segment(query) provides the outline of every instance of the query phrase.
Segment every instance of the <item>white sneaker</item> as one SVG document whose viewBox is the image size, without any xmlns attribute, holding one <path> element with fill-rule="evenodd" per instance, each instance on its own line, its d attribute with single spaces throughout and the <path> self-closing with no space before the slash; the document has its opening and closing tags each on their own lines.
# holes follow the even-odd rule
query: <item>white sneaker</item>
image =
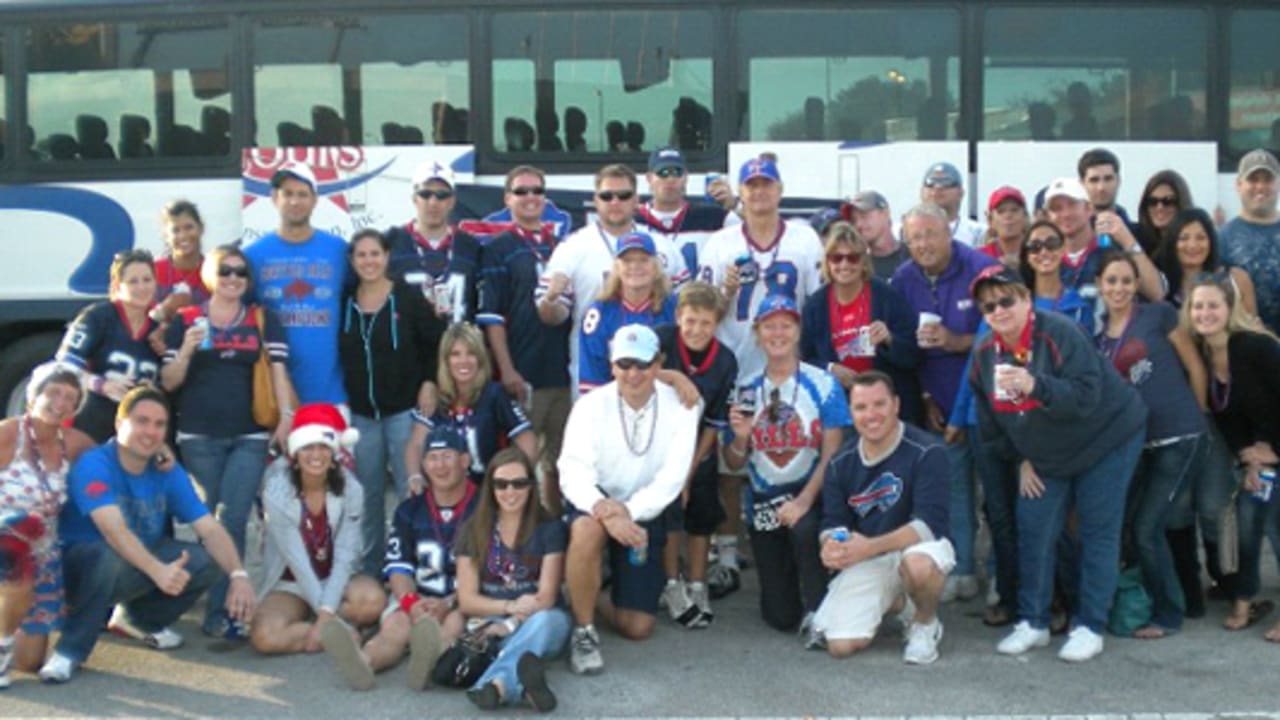
<svg viewBox="0 0 1280 720">
<path fill-rule="evenodd" d="M 604 662 L 599 649 L 600 639 L 593 625 L 575 627 L 572 633 L 570 641 L 570 668 L 575 674 L 584 675 L 593 675 L 602 672 L 604 668 Z"/>
<path fill-rule="evenodd" d="M 697 619 L 688 627 L 699 629 L 708 627 L 714 621 L 714 614 L 710 605 L 708 588 L 703 582 L 693 582 L 688 585 L 689 596 L 692 603 L 699 613 Z"/>
<path fill-rule="evenodd" d="M 1083 626 L 1078 626 L 1071 630 L 1067 641 L 1061 649 L 1058 656 L 1062 660 L 1069 662 L 1084 662 L 1100 654 L 1104 648 L 1104 637 Z"/>
<path fill-rule="evenodd" d="M 977 596 L 979 592 L 979 585 L 975 575 L 952 575 L 947 577 L 940 599 L 941 603 L 949 603 L 957 600 L 962 601 L 967 601 Z"/>
<path fill-rule="evenodd" d="M 908 664 L 921 665 L 934 663 L 939 656 L 937 647 L 943 635 L 943 626 L 939 619 L 935 618 L 930 624 L 912 623 L 907 632 L 907 643 L 903 655 L 903 661 Z"/>
<path fill-rule="evenodd" d="M 664 588 L 661 598 L 661 602 L 667 609 L 672 620 L 686 627 L 690 627 L 700 614 L 688 594 L 686 586 L 681 580 L 668 580 Z"/>
<path fill-rule="evenodd" d="M 1050 641 L 1050 633 L 1048 629 L 1035 629 L 1026 621 L 1019 621 L 1014 627 L 1012 632 L 999 642 L 996 649 L 999 653 L 1009 655 L 1020 655 L 1034 648 L 1047 646 Z"/>
<path fill-rule="evenodd" d="M 184 642 L 183 636 L 167 627 L 154 632 L 147 632 L 138 627 L 132 622 L 124 605 L 116 605 L 107 626 L 109 631 L 120 636 L 137 640 L 154 649 L 161 650 L 169 650 L 179 648 Z"/>
<path fill-rule="evenodd" d="M 38 677 L 45 683 L 64 683 L 70 680 L 76 668 L 76 663 L 62 654 L 54 652 L 39 670 Z"/>
</svg>

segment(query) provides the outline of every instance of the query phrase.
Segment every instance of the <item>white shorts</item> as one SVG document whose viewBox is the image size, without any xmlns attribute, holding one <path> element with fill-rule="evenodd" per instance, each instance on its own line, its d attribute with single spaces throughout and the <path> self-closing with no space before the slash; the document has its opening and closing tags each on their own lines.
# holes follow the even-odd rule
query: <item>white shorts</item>
<svg viewBox="0 0 1280 720">
<path fill-rule="evenodd" d="M 904 594 L 899 569 L 902 557 L 908 554 L 923 554 L 929 557 L 945 576 L 955 565 L 954 548 L 948 539 L 943 539 L 918 543 L 901 551 L 888 553 L 857 564 L 840 572 L 831 580 L 825 597 L 815 616 L 814 625 L 828 640 L 868 639 L 874 636 L 883 617 Z"/>
</svg>

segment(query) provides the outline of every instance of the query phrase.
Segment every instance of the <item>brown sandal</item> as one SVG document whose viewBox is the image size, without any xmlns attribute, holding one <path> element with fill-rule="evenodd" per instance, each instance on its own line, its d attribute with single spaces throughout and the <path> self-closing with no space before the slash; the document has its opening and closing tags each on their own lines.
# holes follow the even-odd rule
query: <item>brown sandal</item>
<svg viewBox="0 0 1280 720">
<path fill-rule="evenodd" d="M 1250 602 L 1246 614 L 1242 617 L 1240 613 L 1233 611 L 1224 619 L 1223 624 L 1224 628 L 1230 631 L 1239 631 L 1252 626 L 1271 612 L 1274 608 L 1274 603 L 1269 600 Z M 1277 634 L 1275 642 L 1280 642 L 1280 634 Z"/>
</svg>

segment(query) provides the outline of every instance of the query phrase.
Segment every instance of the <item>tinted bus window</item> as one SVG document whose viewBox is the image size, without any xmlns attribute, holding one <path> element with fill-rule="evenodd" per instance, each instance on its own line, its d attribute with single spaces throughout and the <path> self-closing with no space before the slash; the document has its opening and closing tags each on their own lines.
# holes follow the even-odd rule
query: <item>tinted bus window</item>
<svg viewBox="0 0 1280 720">
<path fill-rule="evenodd" d="M 712 22 L 709 13 L 697 11 L 594 11 L 590 12 L 528 12 L 499 14 L 493 21 L 493 143 L 499 152 L 531 151 L 585 153 L 649 150 L 670 143 L 688 150 L 709 149 L 713 106 Z"/>
<path fill-rule="evenodd" d="M 27 33 L 28 115 L 35 140 L 35 156 L 43 161 L 126 160 L 162 156 L 216 156 L 229 154 L 231 106 L 227 70 L 231 37 L 225 24 L 196 21 L 158 21 L 33 26 Z"/>
<path fill-rule="evenodd" d="M 254 74 L 257 141 L 261 146 L 366 144 L 370 145 L 468 143 L 469 79 L 467 57 L 467 21 L 460 15 L 419 14 L 320 18 L 312 16 L 264 20 L 254 28 L 255 68 Z"/>
<path fill-rule="evenodd" d="M 1229 132 L 1228 143 L 1232 156 L 1237 158 L 1250 149 L 1265 147 L 1280 152 L 1280 59 L 1277 55 L 1276 45 L 1280 32 L 1280 10 L 1251 10 L 1233 13 L 1230 24 L 1231 50 L 1229 85 Z M 1234 172 L 1234 163 L 1229 170 Z"/>
<path fill-rule="evenodd" d="M 746 99 L 742 115 L 736 120 L 738 140 L 859 140 L 870 141 L 956 138 L 959 103 L 959 13 L 950 10 L 904 8 L 895 10 L 773 10 L 745 11 L 740 14 L 736 53 L 739 70 L 740 96 Z"/>
<path fill-rule="evenodd" d="M 1205 85 L 1207 54 L 1207 16 L 1200 10 L 1165 7 L 1155 9 L 1073 8 L 999 8 L 986 13 L 984 27 L 984 138 L 991 139 L 1076 140 L 1196 140 L 1205 138 Z"/>
<path fill-rule="evenodd" d="M 6 146 L 7 140 L 6 88 L 4 70 L 5 36 L 0 32 L 0 160 L 2 160 L 8 155 Z"/>
</svg>

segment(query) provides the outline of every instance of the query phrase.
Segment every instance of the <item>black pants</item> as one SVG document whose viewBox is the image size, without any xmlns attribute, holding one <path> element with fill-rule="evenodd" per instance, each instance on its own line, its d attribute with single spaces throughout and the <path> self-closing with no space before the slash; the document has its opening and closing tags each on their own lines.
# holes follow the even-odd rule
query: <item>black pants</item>
<svg viewBox="0 0 1280 720">
<path fill-rule="evenodd" d="M 819 508 L 815 506 L 795 526 L 766 532 L 751 531 L 750 540 L 759 578 L 762 616 L 767 624 L 778 630 L 789 631 L 797 628 L 806 612 L 815 611 L 825 595 L 829 574 L 820 562 L 818 542 Z"/>
</svg>

